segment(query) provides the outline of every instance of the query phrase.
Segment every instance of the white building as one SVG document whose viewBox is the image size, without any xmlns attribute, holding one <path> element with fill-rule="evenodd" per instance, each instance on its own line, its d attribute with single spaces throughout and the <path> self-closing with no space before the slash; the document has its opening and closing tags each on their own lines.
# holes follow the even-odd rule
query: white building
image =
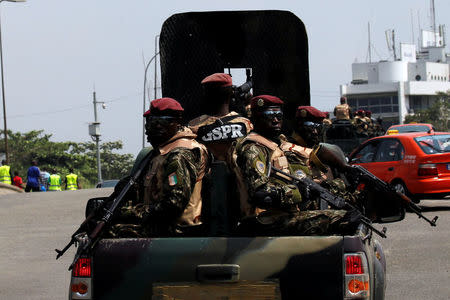
<svg viewBox="0 0 450 300">
<path fill-rule="evenodd" d="M 440 26 L 438 32 L 422 31 L 420 51 L 416 52 L 416 46 L 411 44 L 401 44 L 400 51 L 400 59 L 393 61 L 382 61 L 371 63 L 352 63 L 352 83 L 339 86 L 341 95 L 348 98 L 348 104 L 356 111 L 360 109 L 372 111 L 372 117 L 382 117 L 384 125 L 393 124 L 402 124 L 407 114 L 412 114 L 416 111 L 428 108 L 437 98 L 436 93 L 450 91 L 450 54 L 445 54 L 444 26 Z"/>
</svg>

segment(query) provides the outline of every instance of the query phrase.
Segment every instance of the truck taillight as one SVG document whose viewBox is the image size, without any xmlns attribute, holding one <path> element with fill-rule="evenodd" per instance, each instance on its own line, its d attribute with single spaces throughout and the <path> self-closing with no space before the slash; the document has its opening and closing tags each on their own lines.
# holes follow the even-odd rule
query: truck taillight
<svg viewBox="0 0 450 300">
<path fill-rule="evenodd" d="M 73 268 L 72 273 L 71 284 L 69 293 L 70 293 L 69 299 L 92 299 L 92 259 L 89 257 L 83 257 L 78 259 Z"/>
<path fill-rule="evenodd" d="M 349 255 L 347 256 L 346 257 L 346 274 L 350 275 L 351 274 L 362 274 L 364 273 L 361 256 L 357 255 Z"/>
<path fill-rule="evenodd" d="M 76 263 L 73 269 L 73 276 L 76 277 L 90 277 L 91 275 L 91 258 L 79 258 Z"/>
<path fill-rule="evenodd" d="M 368 299 L 370 295 L 370 285 L 368 267 L 367 263 L 367 259 L 364 253 L 350 253 L 344 255 L 345 284 L 344 288 L 345 294 L 344 298 L 347 299 Z"/>
<path fill-rule="evenodd" d="M 435 164 L 420 164 L 418 170 L 418 175 L 421 176 L 438 176 L 438 172 L 437 165 Z"/>
</svg>

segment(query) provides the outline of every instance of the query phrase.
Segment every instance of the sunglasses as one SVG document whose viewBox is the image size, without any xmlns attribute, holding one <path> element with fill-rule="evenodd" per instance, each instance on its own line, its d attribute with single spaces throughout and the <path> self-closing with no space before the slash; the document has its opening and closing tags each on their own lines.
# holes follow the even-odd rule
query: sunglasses
<svg viewBox="0 0 450 300">
<path fill-rule="evenodd" d="M 283 116 L 283 112 L 279 111 L 266 110 L 268 111 L 263 111 L 262 113 L 265 118 L 268 119 L 272 120 L 276 118 L 279 120 L 282 120 Z"/>
<path fill-rule="evenodd" d="M 309 121 L 304 121 L 303 124 L 303 126 L 314 128 L 319 128 L 323 125 L 321 124 Z"/>
<path fill-rule="evenodd" d="M 172 116 L 149 116 L 145 119 L 147 120 L 146 124 L 156 124 L 167 125 L 175 121 L 177 121 L 180 119 Z"/>
</svg>

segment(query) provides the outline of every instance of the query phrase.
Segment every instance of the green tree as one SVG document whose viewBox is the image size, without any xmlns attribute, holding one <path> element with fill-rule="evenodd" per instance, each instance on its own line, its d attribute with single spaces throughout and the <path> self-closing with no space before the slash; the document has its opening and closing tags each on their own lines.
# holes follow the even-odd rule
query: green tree
<svg viewBox="0 0 450 300">
<path fill-rule="evenodd" d="M 132 167 L 134 160 L 133 154 L 118 154 L 113 151 L 122 149 L 123 145 L 122 141 L 115 141 L 113 142 L 107 142 L 100 144 L 100 152 L 102 172 L 102 178 L 106 180 L 109 179 L 117 179 L 127 175 Z M 92 180 L 95 181 L 97 177 L 96 160 L 96 144 L 93 142 L 88 142 L 84 143 L 80 143 L 72 147 L 70 153 L 76 155 L 85 155 L 91 162 L 94 169 Z"/>
<path fill-rule="evenodd" d="M 9 162 L 13 171 L 18 171 L 20 175 L 26 179 L 26 173 L 33 159 L 37 160 L 40 169 L 50 172 L 55 172 L 59 174 L 64 178 L 69 172 L 69 168 L 73 168 L 78 175 L 83 186 L 88 187 L 93 186 L 97 180 L 96 146 L 94 142 L 81 143 L 69 142 L 54 142 L 50 140 L 52 134 L 46 134 L 41 130 L 34 130 L 26 133 L 8 131 L 8 138 Z M 128 174 L 133 164 L 133 156 L 130 154 L 118 154 L 113 151 L 122 149 L 123 145 L 121 141 L 101 143 L 101 154 L 102 174 L 104 179 L 111 179 L 120 178 Z M 0 152 L 4 152 L 4 139 L 0 139 Z"/>
<path fill-rule="evenodd" d="M 450 90 L 446 92 L 437 92 L 438 98 L 428 109 L 419 111 L 413 115 L 409 115 L 405 117 L 405 123 L 415 122 L 422 123 L 429 123 L 433 124 L 437 131 L 450 131 L 450 121 L 449 123 L 450 115 Z"/>
</svg>

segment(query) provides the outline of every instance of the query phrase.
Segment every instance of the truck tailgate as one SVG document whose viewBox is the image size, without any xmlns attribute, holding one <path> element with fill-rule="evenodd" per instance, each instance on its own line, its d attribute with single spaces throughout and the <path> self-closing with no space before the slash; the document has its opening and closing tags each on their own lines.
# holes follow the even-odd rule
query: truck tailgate
<svg viewBox="0 0 450 300">
<path fill-rule="evenodd" d="M 215 237 L 209 238 L 170 238 L 136 239 L 105 239 L 100 241 L 93 254 L 94 299 L 152 299 L 152 294 L 157 299 L 172 299 L 166 297 L 168 293 L 176 294 L 178 290 L 182 290 L 184 295 L 191 293 L 193 299 L 197 299 L 198 294 L 213 293 L 216 297 L 204 299 L 224 299 L 235 299 L 232 289 L 236 290 L 240 299 L 257 299 L 260 292 L 262 299 L 280 299 L 276 297 L 266 298 L 281 292 L 284 299 L 300 299 L 323 298 L 330 299 L 342 294 L 342 278 L 343 236 L 328 236 L 326 237 L 276 237 L 230 238 Z M 241 297 L 248 293 L 248 298 Z"/>
</svg>

